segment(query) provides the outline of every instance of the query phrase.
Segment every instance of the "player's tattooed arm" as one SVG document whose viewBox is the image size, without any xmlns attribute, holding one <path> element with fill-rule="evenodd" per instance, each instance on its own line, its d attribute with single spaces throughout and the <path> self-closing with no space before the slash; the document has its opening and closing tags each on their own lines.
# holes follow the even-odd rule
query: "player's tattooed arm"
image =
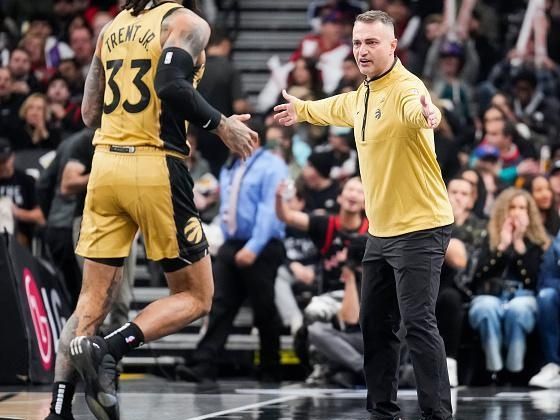
<svg viewBox="0 0 560 420">
<path fill-rule="evenodd" d="M 198 65 L 202 64 L 203 55 L 204 49 L 208 42 L 210 35 L 210 28 L 207 22 L 202 19 L 190 10 L 181 8 L 177 10 L 162 21 L 162 39 L 166 39 L 163 48 L 176 47 L 183 49 L 191 55 L 194 63 Z"/>
<path fill-rule="evenodd" d="M 83 120 L 87 127 L 94 128 L 99 128 L 101 125 L 101 120 L 103 108 L 103 104 L 105 84 L 105 72 L 101 61 L 98 56 L 94 56 L 86 79 L 82 104 L 82 109 L 81 109 Z"/>
<path fill-rule="evenodd" d="M 110 21 L 101 31 L 98 38 L 94 55 L 86 78 L 81 110 L 83 120 L 86 126 L 90 128 L 99 128 L 101 125 L 101 121 L 105 88 L 105 73 L 101 59 L 101 48 L 103 40 L 103 36 L 107 28 L 111 23 Z"/>
</svg>

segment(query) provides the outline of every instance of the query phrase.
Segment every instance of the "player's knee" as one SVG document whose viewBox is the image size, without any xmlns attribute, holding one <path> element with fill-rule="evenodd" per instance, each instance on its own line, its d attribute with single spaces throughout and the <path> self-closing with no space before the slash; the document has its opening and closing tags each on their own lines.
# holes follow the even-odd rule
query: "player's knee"
<svg viewBox="0 0 560 420">
<path fill-rule="evenodd" d="M 209 314 L 212 306 L 213 293 L 206 293 L 203 297 L 200 302 L 201 310 L 201 316 L 205 316 Z"/>
<path fill-rule="evenodd" d="M 211 309 L 214 290 L 210 265 L 209 260 L 206 262 L 207 266 L 199 261 L 207 255 L 205 251 L 191 259 L 191 265 L 193 261 L 198 264 L 196 267 L 192 264 L 190 269 L 185 269 L 190 266 L 188 261 L 179 258 L 169 259 L 163 259 L 159 261 L 166 275 L 171 294 L 180 298 L 184 297 L 186 306 L 187 304 L 192 312 L 192 306 L 195 306 L 194 310 L 197 316 L 200 317 L 207 315 Z"/>
<path fill-rule="evenodd" d="M 187 291 L 180 294 L 185 296 L 186 301 L 189 301 L 184 303 L 190 306 L 194 306 L 197 317 L 202 317 L 208 315 L 210 311 L 212 306 L 213 296 L 213 288 L 209 288 L 204 286 L 205 285 L 200 284 L 199 287 L 191 288 Z"/>
<path fill-rule="evenodd" d="M 191 290 L 187 291 L 182 291 L 174 294 L 175 299 L 181 299 L 183 310 L 178 313 L 179 317 L 187 319 L 192 323 L 192 320 L 201 318 L 209 314 L 212 304 L 212 298 L 211 294 L 205 293 L 200 290 Z"/>
</svg>

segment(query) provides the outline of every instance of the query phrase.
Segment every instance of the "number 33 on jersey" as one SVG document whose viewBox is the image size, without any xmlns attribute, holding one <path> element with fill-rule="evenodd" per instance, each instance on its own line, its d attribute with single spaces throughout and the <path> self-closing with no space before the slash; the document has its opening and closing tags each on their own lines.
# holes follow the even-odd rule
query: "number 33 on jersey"
<svg viewBox="0 0 560 420">
<path fill-rule="evenodd" d="M 172 110 L 165 107 L 158 98 L 154 86 L 155 73 L 162 50 L 161 43 L 161 25 L 166 16 L 181 6 L 176 3 L 162 3 L 135 17 L 128 12 L 121 12 L 104 32 L 101 46 L 101 59 L 105 72 L 106 83 L 105 88 L 102 124 L 95 137 L 94 144 L 140 146 L 144 145 L 161 147 L 185 154 L 189 152 L 186 140 L 186 124 L 182 116 L 174 114 Z M 201 77 L 203 69 L 201 67 L 193 76 L 192 82 L 196 85 Z"/>
</svg>

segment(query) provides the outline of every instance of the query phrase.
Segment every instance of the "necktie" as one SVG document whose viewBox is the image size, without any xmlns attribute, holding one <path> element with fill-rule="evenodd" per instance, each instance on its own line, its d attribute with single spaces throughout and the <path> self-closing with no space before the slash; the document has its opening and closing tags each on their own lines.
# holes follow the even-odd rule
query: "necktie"
<svg viewBox="0 0 560 420">
<path fill-rule="evenodd" d="M 246 165 L 244 161 L 242 161 L 235 171 L 231 185 L 228 203 L 228 207 L 227 228 L 229 234 L 233 236 L 235 234 L 237 227 L 236 223 L 237 213 L 237 206 L 241 184 L 242 179 L 246 169 Z"/>
</svg>

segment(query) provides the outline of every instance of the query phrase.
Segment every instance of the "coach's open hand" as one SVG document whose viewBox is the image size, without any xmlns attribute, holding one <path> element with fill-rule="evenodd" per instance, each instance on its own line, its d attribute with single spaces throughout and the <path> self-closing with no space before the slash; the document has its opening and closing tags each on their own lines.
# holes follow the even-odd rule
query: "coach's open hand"
<svg viewBox="0 0 560 420">
<path fill-rule="evenodd" d="M 287 126 L 291 126 L 297 122 L 297 117 L 293 103 L 298 99 L 296 97 L 288 94 L 286 90 L 282 90 L 282 94 L 284 98 L 289 102 L 287 103 L 275 106 L 274 111 L 278 113 L 274 115 L 274 119 L 282 125 Z"/>
<path fill-rule="evenodd" d="M 434 129 L 439 125 L 437 115 L 434 108 L 429 100 L 425 95 L 421 95 L 420 100 L 422 107 L 422 112 L 427 121 L 430 128 Z"/>
</svg>

